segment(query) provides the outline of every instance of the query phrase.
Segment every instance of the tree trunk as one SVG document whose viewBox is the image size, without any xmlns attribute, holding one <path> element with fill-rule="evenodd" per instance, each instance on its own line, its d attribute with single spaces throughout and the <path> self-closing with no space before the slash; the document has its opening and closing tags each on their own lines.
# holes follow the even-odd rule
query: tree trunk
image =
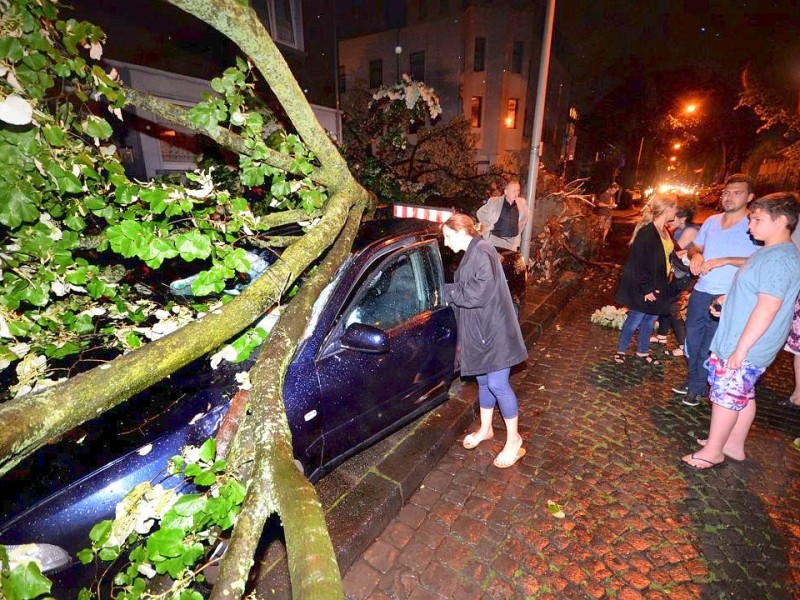
<svg viewBox="0 0 800 600">
<path fill-rule="evenodd" d="M 261 532 L 268 516 L 274 512 L 280 514 L 285 534 L 290 576 L 294 598 L 342 598 L 343 594 L 338 567 L 320 503 L 314 488 L 295 466 L 289 426 L 283 405 L 282 392 L 285 373 L 295 349 L 309 320 L 312 306 L 348 254 L 357 230 L 362 211 L 357 208 L 352 211 L 341 236 L 317 272 L 303 287 L 271 332 L 270 345 L 262 352 L 250 373 L 253 384 L 250 394 L 251 414 L 247 417 L 250 427 L 241 429 L 234 443 L 233 461 L 237 464 L 249 464 L 255 457 L 246 497 L 211 596 L 212 600 L 234 600 L 241 597 L 259 539 L 253 532 Z M 248 437 L 247 443 L 241 443 L 240 435 Z"/>
</svg>

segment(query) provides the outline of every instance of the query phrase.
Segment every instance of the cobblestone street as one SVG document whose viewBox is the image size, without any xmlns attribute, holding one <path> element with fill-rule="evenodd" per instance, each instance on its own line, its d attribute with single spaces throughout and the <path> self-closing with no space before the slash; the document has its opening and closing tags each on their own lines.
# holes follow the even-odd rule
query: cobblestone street
<svg viewBox="0 0 800 600">
<path fill-rule="evenodd" d="M 612 359 L 619 333 L 590 323 L 591 312 L 610 302 L 617 271 L 595 272 L 530 352 L 529 361 L 515 370 L 512 380 L 520 399 L 520 425 L 528 454 L 513 468 L 503 471 L 490 465 L 505 438 L 496 412 L 496 438 L 471 451 L 463 449 L 460 436 L 383 533 L 345 575 L 345 589 L 350 600 L 394 598 L 652 598 L 799 598 L 800 586 L 800 452 L 791 444 L 800 434 L 800 413 L 775 406 L 792 388 L 791 362 L 784 351 L 764 377 L 757 394 L 758 414 L 748 444 L 748 460 L 698 472 L 684 465 L 679 457 L 696 448 L 695 438 L 706 434 L 710 410 L 707 404 L 690 409 L 669 388 L 684 381 L 684 358 L 664 358 L 663 365 L 617 364 Z M 548 508 L 548 500 L 560 505 L 566 518 L 556 519 Z M 661 345 L 652 350 L 664 354 Z"/>
</svg>

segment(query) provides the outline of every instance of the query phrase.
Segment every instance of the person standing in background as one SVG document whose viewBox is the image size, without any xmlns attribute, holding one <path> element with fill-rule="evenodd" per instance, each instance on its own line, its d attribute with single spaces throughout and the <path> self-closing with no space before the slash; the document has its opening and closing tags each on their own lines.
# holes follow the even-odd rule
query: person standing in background
<svg viewBox="0 0 800 600">
<path fill-rule="evenodd" d="M 519 181 L 511 180 L 505 185 L 503 195 L 489 198 L 485 204 L 477 211 L 477 217 L 483 228 L 482 234 L 484 238 L 496 247 L 507 248 L 515 251 L 519 249 L 521 236 L 528 219 L 528 212 L 526 200 L 520 197 L 521 187 Z"/>
<path fill-rule="evenodd" d="M 737 270 L 758 248 L 748 233 L 748 204 L 754 197 L 752 180 L 744 174 L 736 174 L 729 177 L 722 192 L 722 213 L 711 216 L 704 222 L 694 241 L 688 248 L 691 272 L 699 277 L 688 303 L 686 322 L 686 337 L 684 350 L 687 360 L 687 381 L 672 388 L 675 393 L 684 395 L 682 403 L 688 406 L 698 406 L 707 396 L 707 370 L 705 364 L 709 355 L 709 348 L 720 321 L 710 313 L 710 307 L 716 298 L 727 293 Z"/>
<path fill-rule="evenodd" d="M 597 212 L 599 220 L 599 224 L 601 235 L 601 244 L 605 245 L 606 238 L 610 230 L 612 221 L 612 211 L 616 206 L 616 195 L 620 187 L 614 181 L 605 191 L 600 194 L 597 200 Z"/>
</svg>

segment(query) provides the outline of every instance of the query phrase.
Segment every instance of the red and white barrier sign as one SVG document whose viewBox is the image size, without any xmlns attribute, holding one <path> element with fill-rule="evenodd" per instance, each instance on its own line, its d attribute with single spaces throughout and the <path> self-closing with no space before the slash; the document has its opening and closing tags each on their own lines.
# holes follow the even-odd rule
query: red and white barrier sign
<svg viewBox="0 0 800 600">
<path fill-rule="evenodd" d="M 445 222 L 455 213 L 451 210 L 417 205 L 400 204 L 396 203 L 393 206 L 393 216 L 399 218 L 416 218 L 441 223 Z"/>
</svg>

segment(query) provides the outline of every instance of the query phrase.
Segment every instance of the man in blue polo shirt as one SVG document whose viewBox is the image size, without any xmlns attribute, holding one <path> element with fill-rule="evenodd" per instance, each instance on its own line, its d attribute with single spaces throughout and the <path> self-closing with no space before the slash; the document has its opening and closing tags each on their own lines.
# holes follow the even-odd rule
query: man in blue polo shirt
<svg viewBox="0 0 800 600">
<path fill-rule="evenodd" d="M 687 333 L 685 349 L 688 371 L 686 384 L 672 388 L 676 393 L 684 394 L 683 405 L 696 406 L 707 398 L 707 380 L 708 372 L 706 366 L 710 345 L 718 326 L 718 319 L 710 314 L 710 307 L 717 297 L 727 294 L 737 270 L 758 247 L 748 233 L 748 203 L 754 198 L 752 181 L 747 175 L 735 174 L 728 178 L 722 193 L 722 213 L 709 217 L 703 224 L 697 236 L 688 249 L 691 272 L 700 276 L 690 297 L 687 310 L 686 325 Z"/>
</svg>

